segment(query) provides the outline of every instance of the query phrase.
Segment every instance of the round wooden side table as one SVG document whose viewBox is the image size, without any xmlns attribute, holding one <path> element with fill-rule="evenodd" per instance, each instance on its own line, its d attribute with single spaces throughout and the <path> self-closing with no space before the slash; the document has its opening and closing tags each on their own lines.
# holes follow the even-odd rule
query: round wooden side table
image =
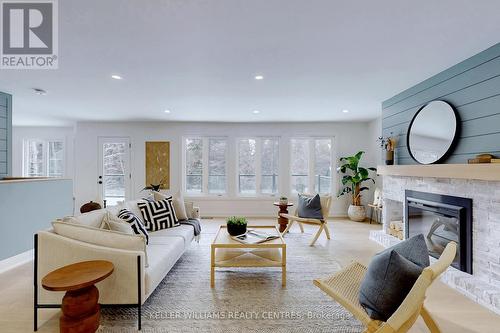
<svg viewBox="0 0 500 333">
<path fill-rule="evenodd" d="M 42 280 L 42 286 L 46 289 L 52 291 L 66 291 L 61 304 L 62 314 L 60 318 L 60 332 L 69 333 L 83 332 L 87 333 L 94 332 L 98 329 L 100 317 L 100 308 L 98 303 L 99 293 L 95 284 L 103 280 L 113 273 L 114 266 L 111 262 L 102 260 L 95 260 L 76 263 L 58 269 L 47 274 Z"/>
<path fill-rule="evenodd" d="M 289 222 L 287 218 L 281 216 L 282 212 L 284 214 L 288 214 L 288 207 L 292 207 L 294 204 L 292 203 L 282 204 L 278 202 L 274 202 L 273 205 L 279 207 L 278 218 L 279 230 L 281 233 L 284 232 Z"/>
</svg>

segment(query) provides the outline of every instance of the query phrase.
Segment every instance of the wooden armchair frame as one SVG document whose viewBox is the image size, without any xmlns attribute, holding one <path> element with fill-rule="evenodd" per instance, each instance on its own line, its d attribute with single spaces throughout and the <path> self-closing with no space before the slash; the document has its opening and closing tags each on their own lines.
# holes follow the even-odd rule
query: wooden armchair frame
<svg viewBox="0 0 500 333">
<path fill-rule="evenodd" d="M 420 315 L 429 329 L 431 333 L 441 333 L 441 330 L 424 305 L 426 291 L 436 278 L 437 278 L 449 267 L 455 258 L 457 246 L 455 242 L 449 242 L 438 260 L 427 268 L 425 268 L 402 303 L 389 319 L 385 322 L 374 320 L 371 319 L 358 301 L 361 282 L 366 272 L 366 267 L 356 261 L 333 276 L 322 279 L 318 279 L 314 280 L 314 284 L 347 309 L 366 326 L 364 333 L 407 333 Z"/>
<path fill-rule="evenodd" d="M 283 213 L 279 215 L 289 220 L 288 224 L 286 228 L 282 233 L 283 237 L 290 229 L 294 222 L 298 222 L 300 228 L 302 233 L 304 232 L 303 224 L 314 225 L 318 225 L 319 228 L 312 241 L 309 246 L 313 246 L 323 231 L 324 231 L 328 240 L 330 239 L 330 232 L 328 226 L 328 218 L 332 200 L 332 196 L 321 196 L 321 209 L 323 217 L 322 221 L 321 219 L 302 218 L 298 216 L 298 211 L 296 208 L 294 215 L 286 214 Z M 313 197 L 314 195 L 307 194 L 303 194 L 304 196 Z"/>
</svg>

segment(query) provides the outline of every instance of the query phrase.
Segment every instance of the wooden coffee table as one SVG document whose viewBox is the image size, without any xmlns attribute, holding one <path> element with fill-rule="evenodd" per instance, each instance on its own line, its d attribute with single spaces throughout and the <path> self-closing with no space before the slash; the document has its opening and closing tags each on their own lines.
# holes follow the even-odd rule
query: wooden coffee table
<svg viewBox="0 0 500 333">
<path fill-rule="evenodd" d="M 274 235 L 278 236 L 279 238 L 261 243 L 257 244 L 246 244 L 233 240 L 227 231 L 227 226 L 221 226 L 218 231 L 214 240 L 211 246 L 211 279 L 210 281 L 212 289 L 215 285 L 215 267 L 281 267 L 282 271 L 282 286 L 286 287 L 286 244 L 276 226 L 248 226 L 248 229 L 254 229 Z"/>
<path fill-rule="evenodd" d="M 76 263 L 58 269 L 46 275 L 42 280 L 42 286 L 46 289 L 52 291 L 66 291 L 61 304 L 62 313 L 60 320 L 60 332 L 68 333 L 85 332 L 94 332 L 99 328 L 100 308 L 98 303 L 99 291 L 94 285 L 103 280 L 113 273 L 114 266 L 111 262 L 102 260 L 95 260 Z"/>
</svg>

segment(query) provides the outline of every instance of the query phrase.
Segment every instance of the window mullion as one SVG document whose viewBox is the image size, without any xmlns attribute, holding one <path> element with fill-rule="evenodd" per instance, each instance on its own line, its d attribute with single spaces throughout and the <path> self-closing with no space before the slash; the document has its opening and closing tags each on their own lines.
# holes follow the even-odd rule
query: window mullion
<svg viewBox="0 0 500 333">
<path fill-rule="evenodd" d="M 208 168 L 209 160 L 209 138 L 207 137 L 203 137 L 202 140 L 202 193 L 204 194 L 208 194 L 208 188 L 209 166 Z"/>
<path fill-rule="evenodd" d="M 261 173 L 262 175 L 261 168 L 261 161 L 262 155 L 261 157 L 262 149 L 262 141 L 264 141 L 260 138 L 256 138 L 256 153 L 255 164 L 256 182 L 256 195 L 260 195 L 261 193 Z"/>
<path fill-rule="evenodd" d="M 314 193 L 315 191 L 315 139 L 309 139 L 309 178 L 308 176 L 309 184 L 309 193 Z"/>
</svg>

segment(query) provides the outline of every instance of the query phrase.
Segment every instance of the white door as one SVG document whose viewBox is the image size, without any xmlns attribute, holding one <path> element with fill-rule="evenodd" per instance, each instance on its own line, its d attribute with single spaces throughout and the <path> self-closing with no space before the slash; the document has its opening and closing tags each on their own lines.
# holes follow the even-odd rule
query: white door
<svg viewBox="0 0 500 333">
<path fill-rule="evenodd" d="M 131 177 L 130 170 L 130 139 L 125 137 L 99 137 L 99 164 L 98 177 L 99 197 L 106 201 L 106 206 L 115 206 L 118 202 L 130 199 L 130 181 Z"/>
</svg>

